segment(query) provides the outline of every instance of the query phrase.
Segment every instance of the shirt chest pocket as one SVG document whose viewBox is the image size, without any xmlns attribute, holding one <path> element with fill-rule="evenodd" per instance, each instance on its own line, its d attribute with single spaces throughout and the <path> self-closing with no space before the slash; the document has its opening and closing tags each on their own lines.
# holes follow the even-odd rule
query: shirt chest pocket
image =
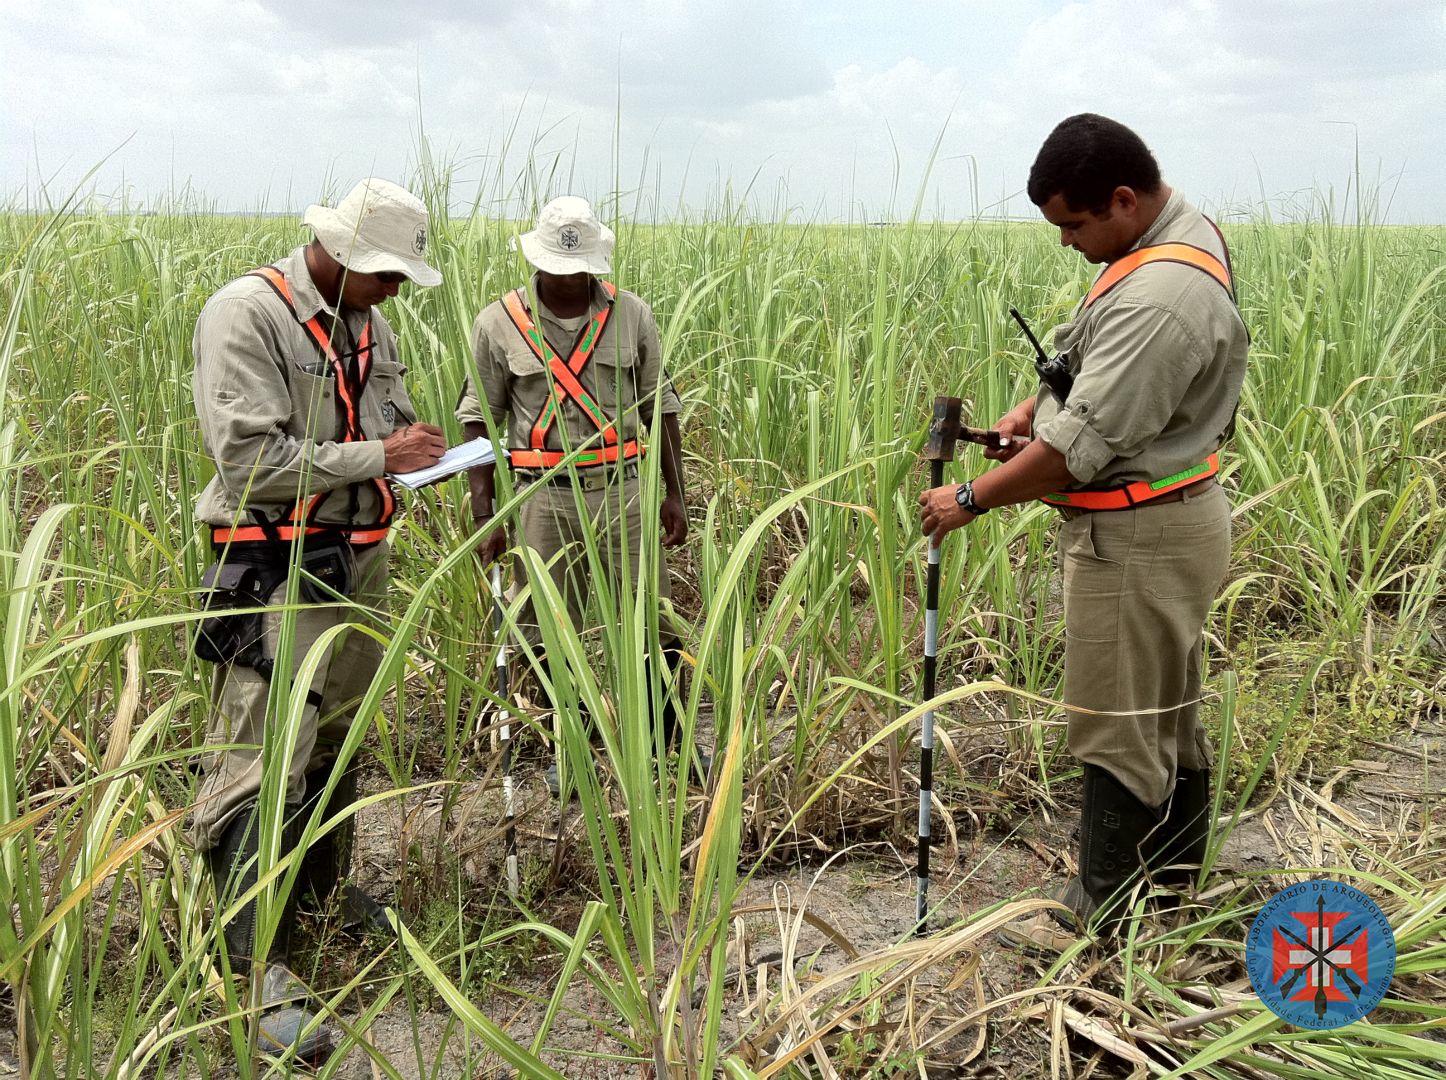
<svg viewBox="0 0 1446 1080">
<path fill-rule="evenodd" d="M 543 361 L 522 342 L 506 347 L 505 361 L 511 379 L 525 383 L 529 380 L 536 379 L 546 383 L 546 368 Z"/>
<path fill-rule="evenodd" d="M 287 374 L 291 401 L 291 415 L 288 425 L 288 435 L 325 441 L 334 438 L 339 426 L 335 378 L 329 363 L 322 359 L 315 362 L 295 363 Z"/>
<path fill-rule="evenodd" d="M 637 389 L 638 356 L 636 348 L 619 345 L 605 339 L 592 356 L 583 383 L 595 396 L 599 404 L 610 411 L 617 407 L 630 407 L 637 401 Z"/>
<path fill-rule="evenodd" d="M 386 437 L 399 425 L 412 423 L 410 401 L 406 394 L 403 378 L 407 369 L 398 362 L 390 360 L 376 360 L 372 363 L 361 405 L 362 430 L 370 438 Z"/>
</svg>

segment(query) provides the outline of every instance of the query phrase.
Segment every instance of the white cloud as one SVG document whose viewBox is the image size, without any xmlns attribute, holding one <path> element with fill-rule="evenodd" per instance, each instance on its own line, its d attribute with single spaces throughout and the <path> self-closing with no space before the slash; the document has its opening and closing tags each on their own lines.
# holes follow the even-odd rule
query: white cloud
<svg viewBox="0 0 1446 1080">
<path fill-rule="evenodd" d="M 277 0 L 202 0 L 179 7 L 150 0 L 11 0 L 0 14 L 0 84 L 8 121 L 0 131 L 0 192 L 16 192 L 43 169 L 73 180 L 133 132 L 135 137 L 101 174 L 103 188 L 125 178 L 141 196 L 165 193 L 174 177 L 231 207 L 285 198 L 297 205 L 370 171 L 401 177 L 416 157 L 419 131 L 488 198 L 515 193 L 529 153 L 559 168 L 552 181 L 603 193 L 620 177 L 624 188 L 659 177 L 665 208 L 677 206 L 678 188 L 695 204 L 728 175 L 741 187 L 757 174 L 771 213 L 778 182 L 787 180 L 788 205 L 836 216 L 909 212 L 935 140 L 944 132 L 925 208 L 960 216 L 1014 194 L 1013 211 L 1030 212 L 1018 195 L 1038 142 L 1061 117 L 1084 110 L 1105 112 L 1135 126 L 1157 152 L 1168 178 L 1200 199 L 1239 200 L 1349 180 L 1357 139 L 1368 173 L 1405 171 L 1395 209 L 1402 219 L 1441 218 L 1446 158 L 1436 113 L 1446 94 L 1445 23 L 1440 3 L 1388 1 L 1367 7 L 1338 0 L 1193 0 L 1172 6 L 1138 0 L 1022 1 L 1005 9 L 976 0 L 951 5 L 767 2 L 541 0 L 529 5 L 452 1 L 407 8 L 381 0 L 320 0 L 302 6 Z"/>
</svg>

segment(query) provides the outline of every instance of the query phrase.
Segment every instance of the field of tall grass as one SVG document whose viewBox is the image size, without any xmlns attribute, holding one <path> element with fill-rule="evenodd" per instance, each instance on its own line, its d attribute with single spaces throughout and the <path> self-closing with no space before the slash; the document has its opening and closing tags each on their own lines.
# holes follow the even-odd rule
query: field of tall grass
<svg viewBox="0 0 1446 1080">
<path fill-rule="evenodd" d="M 658 226 L 619 221 L 614 280 L 654 304 L 683 412 L 692 535 L 672 564 L 675 603 L 689 628 L 684 740 L 716 749 L 711 783 L 690 792 L 651 740 L 643 653 L 658 627 L 632 595 L 598 595 L 590 629 L 543 620 L 557 714 L 523 718 L 557 736 L 581 810 L 554 861 L 529 859 L 516 903 L 501 886 L 501 822 L 468 810 L 485 866 L 480 885 L 442 850 L 397 863 L 399 942 L 326 942 L 308 976 L 346 1023 L 348 1052 L 376 1076 L 455 1076 L 438 1058 L 389 1059 L 366 1036 L 377 1018 L 444 1010 L 466 1061 L 504 1061 L 524 1076 L 882 1076 L 948 1059 L 948 1037 L 898 1019 L 898 997 L 926 966 L 968 958 L 1019 904 L 971 905 L 968 893 L 941 898 L 930 939 L 911 939 L 911 910 L 900 911 L 898 944 L 819 979 L 806 965 L 753 985 L 730 945 L 744 882 L 866 838 L 911 846 L 924 554 L 912 506 L 926 474 L 917 459 L 934 394 L 963 396 L 971 423 L 988 424 L 1033 387 L 1027 352 L 1007 315 L 1013 304 L 1041 329 L 1066 318 L 1090 272 L 1043 224 L 981 222 L 855 227 L 758 222 L 721 210 L 708 219 Z M 203 1076 L 249 1060 L 244 996 L 214 965 L 211 885 L 182 833 L 206 725 L 208 671 L 185 650 L 208 545 L 190 510 L 208 475 L 190 397 L 190 335 L 203 301 L 231 277 L 286 253 L 304 238 L 293 219 L 225 217 L 181 209 L 150 214 L 0 214 L 0 883 L 3 1010 L 16 1026 L 13 1053 L 32 1077 Z M 1446 619 L 1446 230 L 1257 220 L 1225 221 L 1253 346 L 1250 373 L 1223 476 L 1237 509 L 1233 571 L 1209 625 L 1209 717 L 1224 746 L 1218 804 L 1227 825 L 1276 797 L 1299 772 L 1348 762 L 1365 745 L 1441 726 Z M 1160 1076 L 1179 1065 L 1216 1077 L 1434 1076 L 1446 1061 L 1446 819 L 1429 798 L 1395 835 L 1324 845 L 1330 861 L 1289 870 L 1346 877 L 1372 893 L 1392 916 L 1402 954 L 1393 990 L 1371 1020 L 1325 1036 L 1288 1029 L 1248 995 L 1211 989 L 1240 978 L 1244 930 L 1268 882 L 1247 882 L 1081 969 L 1073 956 L 1015 1001 L 983 1001 L 971 1024 L 1027 1006 L 1092 1010 Z M 459 479 L 415 495 L 393 535 L 393 611 L 355 616 L 387 649 L 343 756 L 369 756 L 368 805 L 425 796 L 446 821 L 499 784 L 491 610 Z M 1003 806 L 1027 813 L 1071 772 L 1056 727 L 1062 627 L 1048 509 L 996 512 L 948 541 L 943 554 L 940 726 L 964 765 L 936 785 L 947 828 L 979 829 Z M 444 215 L 438 191 L 432 242 L 445 284 L 389 301 L 419 416 L 447 426 L 469 356 L 469 325 L 482 303 L 526 279 L 509 221 Z M 533 1024 L 507 1026 L 501 1002 L 523 967 L 547 973 Z M 555 1033 L 583 989 L 609 1057 Z M 262 877 L 261 920 L 273 922 L 298 864 L 283 858 Z M 305 698 L 279 668 L 275 702 L 283 719 Z M 969 739 L 988 749 L 989 777 L 970 772 Z M 586 709 L 601 733 L 593 750 L 577 720 Z M 651 456 L 643 480 L 654 503 L 662 487 Z M 740 983 L 757 1007 L 739 1021 Z M 268 785 L 273 826 L 282 795 Z"/>
</svg>

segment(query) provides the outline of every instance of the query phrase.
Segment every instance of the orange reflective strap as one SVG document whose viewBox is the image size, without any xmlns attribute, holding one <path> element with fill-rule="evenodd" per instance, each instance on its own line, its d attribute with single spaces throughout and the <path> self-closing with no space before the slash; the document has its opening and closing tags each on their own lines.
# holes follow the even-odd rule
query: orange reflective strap
<svg viewBox="0 0 1446 1080">
<path fill-rule="evenodd" d="M 265 266 L 250 272 L 251 276 L 258 276 L 267 281 L 280 296 L 294 317 L 300 322 L 293 295 L 285 275 L 274 266 Z M 336 356 L 331 344 L 329 335 L 318 319 L 314 316 L 302 323 L 311 335 L 323 355 L 335 364 Z"/>
<path fill-rule="evenodd" d="M 1211 454 L 1204 462 L 1155 481 L 1140 481 L 1112 489 L 1069 491 L 1042 496 L 1040 500 L 1050 505 L 1092 511 L 1122 510 L 1142 505 L 1167 494 L 1217 474 L 1219 470 L 1219 453 Z"/>
<path fill-rule="evenodd" d="M 1210 224 L 1220 240 L 1228 262 L 1223 262 L 1212 253 L 1188 244 L 1173 242 L 1140 248 L 1109 264 L 1094 282 L 1081 305 L 1081 311 L 1088 308 L 1140 267 L 1156 262 L 1172 262 L 1192 266 L 1215 278 L 1234 302 L 1233 279 L 1228 264 L 1229 255 L 1224 238 L 1212 220 Z M 1051 505 L 1091 511 L 1126 509 L 1144 504 L 1178 489 L 1215 475 L 1219 470 L 1219 456 L 1217 451 L 1201 463 L 1156 481 L 1138 482 L 1111 489 L 1066 491 L 1042 496 L 1041 501 Z"/>
<path fill-rule="evenodd" d="M 610 303 L 596 314 L 580 332 L 568 361 L 564 363 L 532 319 L 522 289 L 513 290 L 503 297 L 503 305 L 511 321 L 535 356 L 546 364 L 554 382 L 553 390 L 532 428 L 529 440 L 533 451 L 543 454 L 546 436 L 556 419 L 559 406 L 570 397 L 602 435 L 606 445 L 616 445 L 617 435 L 613 424 L 577 378 L 588 364 L 610 318 L 617 287 L 605 280 L 602 284 Z"/>
<path fill-rule="evenodd" d="M 281 519 L 286 524 L 274 524 L 236 527 L 231 529 L 217 528 L 213 530 L 213 543 L 220 544 L 231 542 L 267 540 L 290 541 L 299 533 L 303 535 L 313 535 L 324 531 L 322 527 L 308 524 L 298 528 L 297 522 L 309 523 L 314 510 L 320 503 L 325 492 L 298 501 L 285 518 Z M 255 515 L 265 517 L 258 510 Z"/>
<path fill-rule="evenodd" d="M 366 436 L 361 426 L 358 395 L 364 391 L 370 372 L 370 319 L 362 330 L 357 351 L 357 377 L 353 382 L 347 379 L 344 364 L 333 353 L 332 360 L 336 373 L 338 389 L 344 404 L 346 415 L 346 427 L 342 442 L 366 441 Z M 395 498 L 388 480 L 384 477 L 376 477 L 371 480 L 378 490 L 381 503 L 379 521 L 383 526 L 390 522 L 395 509 Z M 352 543 L 370 542 L 353 538 Z M 320 330 L 319 322 L 312 333 Z"/>
<path fill-rule="evenodd" d="M 277 526 L 268 530 L 258 526 L 246 526 L 231 528 L 213 528 L 212 539 L 214 544 L 221 545 L 234 542 L 269 541 L 290 542 L 299 532 L 303 535 L 314 535 L 328 530 L 318 527 L 309 527 L 298 529 L 292 526 Z"/>
<path fill-rule="evenodd" d="M 582 409 L 602 434 L 606 444 L 615 444 L 617 440 L 615 429 L 569 368 L 554 356 L 550 365 L 556 383 L 553 395 L 533 429 L 531 441 L 534 449 L 543 449 L 546 431 L 556 419 L 557 408 L 566 397 L 571 397 Z"/>
<path fill-rule="evenodd" d="M 265 266 L 249 272 L 249 276 L 257 276 L 268 282 L 297 321 L 307 330 L 320 352 L 332 364 L 338 395 L 344 407 L 343 442 L 366 441 L 360 422 L 359 401 L 370 375 L 371 349 L 370 317 L 364 326 L 357 345 L 356 379 L 349 379 L 345 365 L 334 349 L 328 332 L 317 315 L 303 321 L 299 317 L 291 288 L 283 272 L 274 266 Z M 239 540 L 277 539 L 290 541 L 299 531 L 306 536 L 327 530 L 310 524 L 314 512 L 330 492 L 322 492 L 297 501 L 281 524 L 265 529 L 259 526 L 214 530 L 213 540 L 217 543 Z M 388 480 L 384 477 L 372 478 L 381 499 L 381 512 L 376 526 L 366 526 L 359 530 L 338 526 L 354 544 L 369 543 L 385 538 L 395 507 L 395 498 Z"/>
<path fill-rule="evenodd" d="M 374 483 L 377 485 L 382 505 L 378 520 L 382 523 L 389 523 L 395 509 L 395 498 L 389 482 L 385 477 L 374 478 Z"/>
<path fill-rule="evenodd" d="M 297 311 L 291 289 L 284 274 L 274 266 L 266 266 L 249 272 L 269 282 L 291 312 L 310 334 L 322 355 L 332 364 L 336 377 L 338 392 L 344 406 L 346 433 L 343 441 L 365 440 L 360 425 L 357 397 L 365 385 L 369 374 L 371 345 L 370 318 L 364 326 L 357 348 L 357 377 L 354 383 L 346 377 L 345 366 L 335 351 L 328 332 L 318 317 L 314 316 L 302 322 Z"/>
<path fill-rule="evenodd" d="M 527 449 L 516 449 L 509 452 L 510 463 L 515 468 L 532 469 L 553 467 L 570 460 L 576 467 L 582 468 L 630 460 L 643 455 L 645 449 L 633 439 L 621 444 L 614 444 L 594 449 L 574 452 Z"/>
<path fill-rule="evenodd" d="M 230 528 L 213 528 L 212 540 L 215 545 L 222 546 L 229 543 L 262 541 L 291 542 L 299 535 L 308 536 L 343 533 L 351 545 L 369 545 L 386 539 L 390 527 L 378 527 L 362 529 L 349 529 L 342 527 L 324 527 L 310 526 L 303 528 L 291 526 L 278 526 L 269 530 L 254 526 Z"/>
<path fill-rule="evenodd" d="M 379 542 L 387 538 L 390 530 L 389 525 L 379 525 L 371 528 L 345 530 L 349 543 L 356 545 L 364 545 Z"/>
<path fill-rule="evenodd" d="M 1202 249 L 1184 243 L 1166 243 L 1138 249 L 1111 263 L 1099 276 L 1090 289 L 1083 303 L 1083 308 L 1087 308 L 1117 285 L 1126 277 L 1142 266 L 1150 263 L 1165 261 L 1190 265 L 1207 273 L 1221 284 L 1233 298 L 1233 285 L 1230 271 L 1216 256 Z"/>
<path fill-rule="evenodd" d="M 358 344 L 357 377 L 354 381 L 347 378 L 345 366 L 329 346 L 327 350 L 335 371 L 338 389 L 345 411 L 345 430 L 343 441 L 364 441 L 365 437 L 360 425 L 358 396 L 364 389 L 369 367 L 369 337 L 370 321 L 368 320 Z M 308 325 L 315 322 L 314 318 Z"/>
</svg>

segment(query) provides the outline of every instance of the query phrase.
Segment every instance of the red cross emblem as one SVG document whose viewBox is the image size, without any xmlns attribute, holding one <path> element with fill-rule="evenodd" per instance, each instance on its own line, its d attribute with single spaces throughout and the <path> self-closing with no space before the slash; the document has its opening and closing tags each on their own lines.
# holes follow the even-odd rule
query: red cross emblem
<svg viewBox="0 0 1446 1080">
<path fill-rule="evenodd" d="M 1359 998 L 1362 988 L 1368 981 L 1368 935 L 1363 921 L 1354 918 L 1345 926 L 1340 925 L 1353 913 L 1325 911 L 1322 896 L 1315 911 L 1291 911 L 1290 916 L 1301 924 L 1298 933 L 1282 926 L 1273 931 L 1272 954 L 1272 979 L 1284 999 L 1301 1001 L 1314 999 L 1319 1013 L 1327 1001 L 1346 1001 Z"/>
</svg>

